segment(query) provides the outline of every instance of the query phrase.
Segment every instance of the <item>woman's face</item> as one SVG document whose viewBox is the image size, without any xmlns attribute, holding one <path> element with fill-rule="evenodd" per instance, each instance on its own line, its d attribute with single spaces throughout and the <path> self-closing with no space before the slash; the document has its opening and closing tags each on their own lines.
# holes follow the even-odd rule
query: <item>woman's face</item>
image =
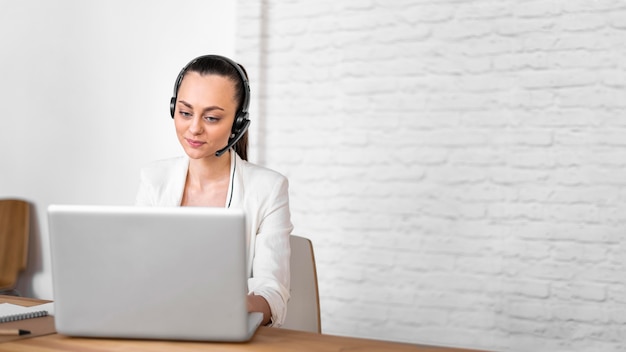
<svg viewBox="0 0 626 352">
<path fill-rule="evenodd" d="M 201 75 L 196 72 L 189 72 L 184 76 L 178 91 L 174 117 L 176 131 L 178 139 L 190 159 L 215 158 L 215 152 L 227 146 L 237 107 L 235 99 L 235 85 L 228 77 L 213 74 Z"/>
</svg>

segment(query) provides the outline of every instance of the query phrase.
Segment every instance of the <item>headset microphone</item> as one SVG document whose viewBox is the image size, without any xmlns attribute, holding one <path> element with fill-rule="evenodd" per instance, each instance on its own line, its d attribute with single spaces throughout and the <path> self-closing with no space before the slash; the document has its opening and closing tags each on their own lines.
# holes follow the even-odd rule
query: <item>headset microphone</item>
<svg viewBox="0 0 626 352">
<path fill-rule="evenodd" d="M 215 154 L 216 157 L 220 157 L 222 155 L 237 143 L 243 136 L 248 128 L 250 124 L 250 120 L 248 119 L 244 119 L 243 125 L 241 127 L 233 136 L 229 138 L 229 143 L 223 148 L 217 151 Z"/>
</svg>

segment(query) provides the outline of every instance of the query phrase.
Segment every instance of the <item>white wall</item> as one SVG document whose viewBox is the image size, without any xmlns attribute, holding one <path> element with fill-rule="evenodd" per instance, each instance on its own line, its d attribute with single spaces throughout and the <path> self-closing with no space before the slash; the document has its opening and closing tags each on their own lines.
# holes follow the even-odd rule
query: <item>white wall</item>
<svg viewBox="0 0 626 352">
<path fill-rule="evenodd" d="M 321 298 L 323 332 L 424 343 L 457 345 L 503 351 L 624 351 L 626 332 L 626 1 L 553 0 L 415 0 L 393 1 L 332 0 L 307 1 L 239 0 L 237 54 L 256 76 L 259 114 L 251 118 L 261 121 L 265 163 L 290 177 L 293 220 L 298 234 L 312 238 L 316 252 Z"/>
<path fill-rule="evenodd" d="M 182 153 L 175 138 L 169 113 L 169 102 L 176 76 L 184 64 L 195 56 L 207 53 L 233 54 L 235 33 L 235 5 L 232 1 L 176 0 L 158 1 L 0 0 L 0 104 L 3 108 L 0 122 L 0 197 L 19 197 L 33 202 L 36 213 L 28 271 L 19 285 L 24 294 L 44 298 L 52 298 L 45 210 L 50 203 L 133 204 L 140 167 L 149 161 Z"/>
<path fill-rule="evenodd" d="M 150 160 L 179 153 L 167 110 L 175 74 L 190 57 L 207 52 L 233 53 L 248 67 L 253 87 L 252 157 L 290 177 L 293 216 L 296 232 L 314 239 L 322 302 L 322 323 L 324 332 L 424 343 L 459 345 L 505 351 L 622 351 L 626 335 L 626 245 L 624 237 L 626 226 L 626 106 L 623 98 L 626 85 L 626 6 L 622 1 L 600 0 L 517 1 L 513 0 L 301 1 L 239 0 L 236 12 L 231 2 L 183 1 L 0 1 L 0 102 L 4 108 L 0 123 L 0 196 L 19 196 L 34 202 L 37 213 L 29 271 L 22 288 L 32 283 L 34 296 L 51 298 L 44 210 L 51 203 L 129 204 L 133 201 L 140 166 Z"/>
</svg>

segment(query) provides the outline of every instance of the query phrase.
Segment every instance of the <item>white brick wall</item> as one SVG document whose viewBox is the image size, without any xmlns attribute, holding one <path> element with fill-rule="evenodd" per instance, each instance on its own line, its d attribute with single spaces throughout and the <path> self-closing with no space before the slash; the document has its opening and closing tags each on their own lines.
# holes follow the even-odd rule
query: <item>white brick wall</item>
<svg viewBox="0 0 626 352">
<path fill-rule="evenodd" d="M 265 1 L 239 0 L 237 58 L 249 68 L 253 92 L 253 159 L 285 173 L 290 178 L 293 219 L 297 233 L 312 238 L 316 249 L 324 332 L 421 343 L 462 346 L 503 351 L 626 351 L 626 2 L 621 0 L 557 0 L 553 1 L 485 0 L 402 0 Z"/>
</svg>

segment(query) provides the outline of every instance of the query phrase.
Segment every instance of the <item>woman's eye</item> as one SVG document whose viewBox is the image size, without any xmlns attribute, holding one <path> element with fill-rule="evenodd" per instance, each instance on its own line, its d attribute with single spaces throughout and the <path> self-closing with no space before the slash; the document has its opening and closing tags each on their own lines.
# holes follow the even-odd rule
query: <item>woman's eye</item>
<svg viewBox="0 0 626 352">
<path fill-rule="evenodd" d="M 190 117 L 192 116 L 191 113 L 184 111 L 179 111 L 179 114 L 184 117 Z"/>
<path fill-rule="evenodd" d="M 215 122 L 219 120 L 219 118 L 211 116 L 205 116 L 204 119 L 209 122 Z"/>
</svg>

